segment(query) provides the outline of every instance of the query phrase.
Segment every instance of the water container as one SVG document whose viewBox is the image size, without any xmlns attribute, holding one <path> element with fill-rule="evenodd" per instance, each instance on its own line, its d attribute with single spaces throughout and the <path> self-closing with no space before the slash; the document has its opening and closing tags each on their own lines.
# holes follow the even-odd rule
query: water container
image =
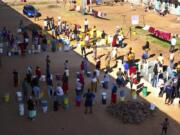
<svg viewBox="0 0 180 135">
<path fill-rule="evenodd" d="M 10 94 L 8 93 L 7 92 L 4 96 L 4 101 L 5 103 L 9 103 L 10 101 Z"/>
<path fill-rule="evenodd" d="M 124 66 L 125 71 L 128 71 L 129 69 L 129 64 L 127 63 L 125 63 Z"/>
<path fill-rule="evenodd" d="M 23 96 L 22 92 L 18 91 L 17 93 L 16 91 L 16 97 L 18 102 L 24 101 L 23 100 Z"/>
<path fill-rule="evenodd" d="M 19 105 L 19 114 L 20 116 L 24 116 L 24 105 L 25 104 L 21 103 Z"/>
<path fill-rule="evenodd" d="M 120 92 L 120 97 L 124 97 L 125 96 L 125 92 L 126 91 L 122 90 Z"/>
<path fill-rule="evenodd" d="M 126 91 L 122 90 L 120 92 L 120 101 L 124 101 L 125 99 L 125 92 Z"/>
<path fill-rule="evenodd" d="M 133 91 L 132 92 L 132 99 L 135 100 L 137 99 L 137 94 L 135 90 Z"/>
<path fill-rule="evenodd" d="M 69 101 L 68 97 L 65 96 L 64 99 L 64 109 L 68 109 L 69 107 Z"/>
<path fill-rule="evenodd" d="M 48 110 L 48 102 L 45 100 L 43 100 L 41 101 L 43 113 L 46 113 Z"/>
<path fill-rule="evenodd" d="M 116 104 L 117 100 L 117 93 L 112 92 L 111 97 L 111 102 L 112 104 Z"/>
<path fill-rule="evenodd" d="M 78 108 L 81 104 L 81 97 L 82 96 L 78 95 L 76 97 L 76 105 Z"/>
<path fill-rule="evenodd" d="M 146 98 L 147 94 L 147 87 L 143 87 L 142 92 L 143 96 L 145 96 Z"/>
<path fill-rule="evenodd" d="M 106 92 L 102 92 L 101 96 L 102 100 L 102 104 L 106 104 L 107 98 L 107 93 Z"/>
</svg>

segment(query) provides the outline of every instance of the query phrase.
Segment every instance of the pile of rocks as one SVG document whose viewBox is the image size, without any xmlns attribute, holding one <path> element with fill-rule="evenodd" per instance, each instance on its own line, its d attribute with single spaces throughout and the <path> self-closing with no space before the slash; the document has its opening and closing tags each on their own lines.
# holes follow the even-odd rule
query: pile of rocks
<svg viewBox="0 0 180 135">
<path fill-rule="evenodd" d="M 127 101 L 125 102 L 120 102 L 117 104 L 113 105 L 109 105 L 107 108 L 107 112 L 114 117 L 121 120 L 124 123 L 136 124 L 140 123 L 149 118 L 152 116 L 152 111 L 150 109 L 150 105 L 147 103 L 136 101 L 138 102 L 131 101 Z"/>
</svg>

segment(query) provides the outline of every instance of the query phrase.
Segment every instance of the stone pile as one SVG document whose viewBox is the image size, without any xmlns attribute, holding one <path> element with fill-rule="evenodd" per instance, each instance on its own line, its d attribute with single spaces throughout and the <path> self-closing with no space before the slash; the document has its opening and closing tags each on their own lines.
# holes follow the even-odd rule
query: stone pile
<svg viewBox="0 0 180 135">
<path fill-rule="evenodd" d="M 131 101 L 127 101 L 125 102 L 120 102 L 117 104 L 113 105 L 109 105 L 107 108 L 107 112 L 114 117 L 122 121 L 123 123 L 136 124 L 140 123 L 149 118 L 152 117 L 152 111 L 150 109 L 150 105 L 147 103 L 136 101 L 138 102 Z"/>
</svg>

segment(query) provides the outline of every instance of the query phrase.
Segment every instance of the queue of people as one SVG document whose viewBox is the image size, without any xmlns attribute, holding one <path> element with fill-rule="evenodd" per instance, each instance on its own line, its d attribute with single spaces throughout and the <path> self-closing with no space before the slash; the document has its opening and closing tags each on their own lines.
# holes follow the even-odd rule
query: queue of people
<svg viewBox="0 0 180 135">
<path fill-rule="evenodd" d="M 20 23 L 18 35 L 20 35 L 23 37 L 22 44 L 23 42 L 22 48 L 19 44 L 19 40 L 13 40 L 13 36 L 5 27 L 1 32 L 2 38 L 3 36 L 3 41 L 7 41 L 11 48 L 15 48 L 19 47 L 21 51 L 21 54 L 26 54 L 26 50 L 32 41 L 32 47 L 34 50 L 45 51 L 48 49 L 48 44 L 50 44 L 52 52 L 54 52 L 62 46 L 58 44 L 66 45 L 66 44 L 70 45 L 71 41 L 77 42 L 77 48 L 80 44 L 81 52 L 83 57 L 80 66 L 80 70 L 76 77 L 75 88 L 75 93 L 76 105 L 80 106 L 82 97 L 86 98 L 85 99 L 85 113 L 89 112 L 92 113 L 93 100 L 98 91 L 98 87 L 101 86 L 104 90 L 108 90 L 110 87 L 110 80 L 109 73 L 112 67 L 111 62 L 113 60 L 117 62 L 117 56 L 120 49 L 124 47 L 124 34 L 123 29 L 118 26 L 116 29 L 115 33 L 109 40 L 109 36 L 103 31 L 99 34 L 95 26 L 92 28 L 90 28 L 89 23 L 87 19 L 85 19 L 84 24 L 84 29 L 80 26 L 76 24 L 71 25 L 64 21 L 59 17 L 56 25 L 54 18 L 47 17 L 44 21 L 44 26 L 45 30 L 51 32 L 52 38 L 50 41 L 47 35 L 42 29 L 38 31 L 34 29 L 29 32 L 23 25 L 23 22 Z M 149 52 L 151 47 L 148 41 L 146 43 L 143 47 L 144 52 L 142 55 L 142 61 L 139 66 L 136 60 L 136 53 L 131 46 L 126 55 L 121 58 L 119 69 L 117 73 L 117 77 L 111 88 L 111 103 L 116 103 L 117 99 L 117 92 L 122 88 L 130 84 L 131 90 L 135 90 L 133 86 L 139 84 L 141 80 L 142 76 L 141 76 L 144 69 L 147 73 L 147 75 L 152 74 L 151 82 L 153 87 L 157 87 L 160 89 L 159 96 L 166 92 L 166 99 L 165 103 L 170 104 L 172 103 L 175 97 L 179 98 L 180 66 L 180 62 L 176 64 L 174 62 L 174 50 L 175 42 L 173 39 L 171 42 L 172 46 L 170 50 L 170 59 L 168 67 L 166 71 L 168 73 L 168 77 L 164 76 L 164 72 L 163 67 L 165 66 L 163 54 L 159 55 L 153 66 L 153 73 L 148 73 L 145 67 L 149 61 L 150 54 Z M 26 75 L 23 81 L 22 86 L 23 99 L 27 102 L 29 113 L 29 118 L 33 120 L 36 115 L 36 107 L 38 107 L 38 104 L 42 104 L 43 93 L 40 87 L 40 82 L 45 81 L 47 85 L 47 93 L 48 97 L 53 99 L 53 110 L 58 111 L 60 105 L 67 106 L 64 108 L 68 108 L 68 96 L 70 92 L 69 83 L 69 64 L 68 60 L 65 60 L 64 65 L 64 71 L 62 75 L 62 79 L 58 74 L 56 77 L 56 84 L 54 87 L 54 82 L 51 75 L 51 61 L 49 56 L 46 57 L 46 67 L 45 76 L 42 75 L 42 69 L 37 65 L 33 72 L 33 66 L 29 66 L 26 70 Z M 99 40 L 102 40 L 104 45 L 108 45 L 112 49 L 105 54 L 105 72 L 102 78 L 100 80 L 101 68 L 101 59 L 98 54 L 97 48 Z M 91 71 L 89 67 L 89 61 L 87 57 L 87 53 L 86 49 L 90 49 L 88 48 L 93 48 L 93 57 L 96 64 L 95 70 Z M 19 83 L 18 71 L 14 69 L 13 74 L 14 86 L 17 87 Z M 90 78 L 91 86 L 86 92 L 86 84 L 85 77 Z M 124 92 L 121 90 L 121 96 L 124 96 Z M 66 38 L 70 42 L 66 43 Z M 32 35 L 28 36 L 30 32 Z M 30 42 L 30 37 L 32 38 Z"/>
</svg>

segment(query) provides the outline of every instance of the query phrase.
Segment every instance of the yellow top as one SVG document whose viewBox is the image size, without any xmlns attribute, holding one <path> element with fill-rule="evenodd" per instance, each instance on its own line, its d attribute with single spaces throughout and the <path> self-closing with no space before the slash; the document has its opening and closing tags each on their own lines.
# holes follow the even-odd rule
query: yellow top
<svg viewBox="0 0 180 135">
<path fill-rule="evenodd" d="M 80 44 L 82 47 L 85 46 L 85 41 L 83 40 L 84 41 L 80 41 Z"/>
<path fill-rule="evenodd" d="M 180 64 L 178 64 L 176 68 L 178 70 L 180 70 Z"/>
<path fill-rule="evenodd" d="M 124 31 L 122 30 L 120 30 L 119 35 L 124 35 Z"/>
</svg>

